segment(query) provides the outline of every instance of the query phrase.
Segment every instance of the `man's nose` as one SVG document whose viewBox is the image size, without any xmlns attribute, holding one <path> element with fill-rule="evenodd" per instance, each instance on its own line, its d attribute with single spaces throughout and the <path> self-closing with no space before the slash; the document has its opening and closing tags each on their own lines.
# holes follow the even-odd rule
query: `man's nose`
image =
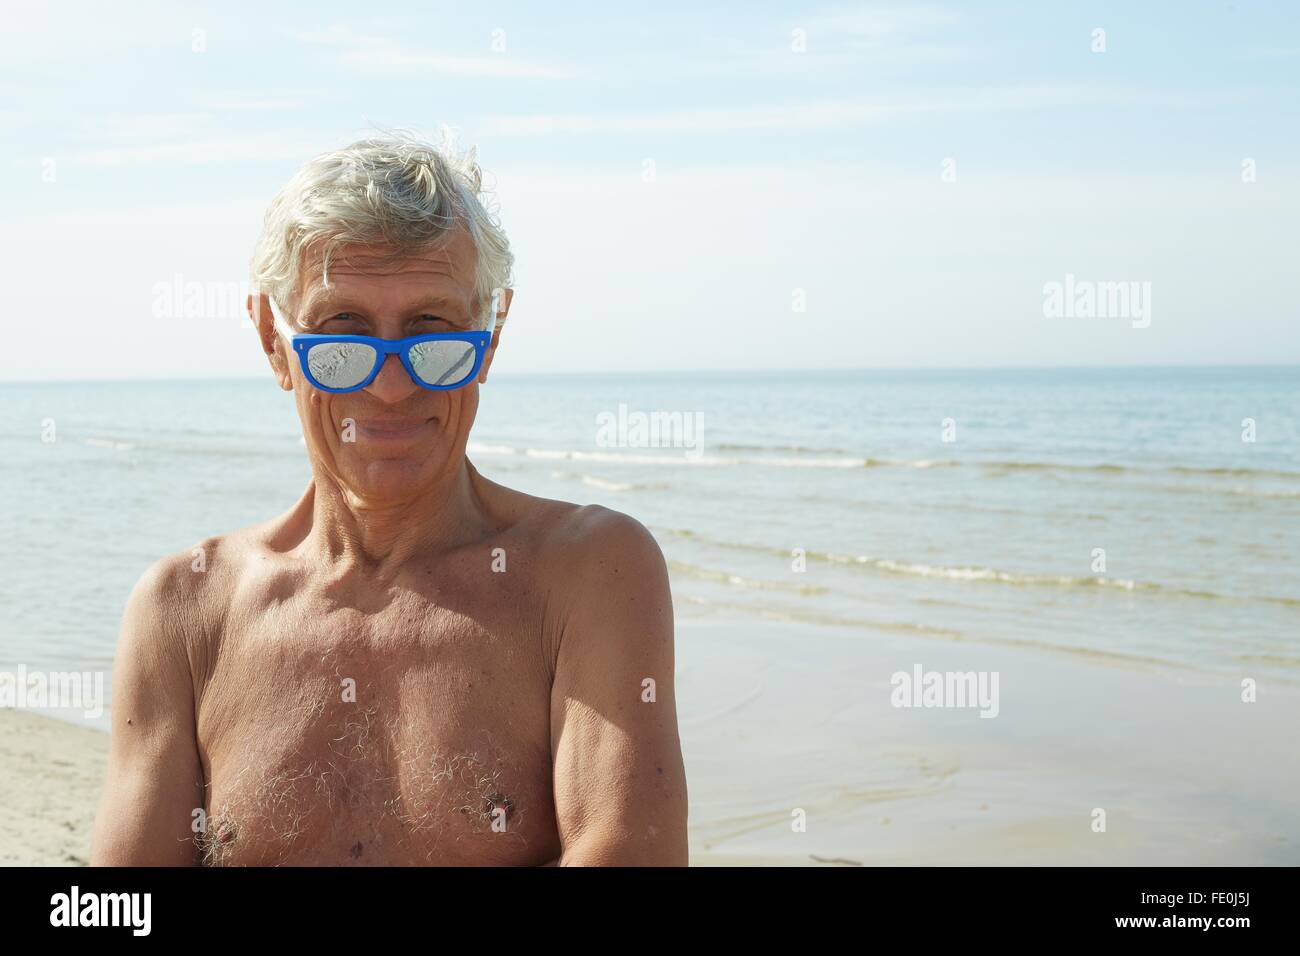
<svg viewBox="0 0 1300 956">
<path fill-rule="evenodd" d="M 389 404 L 395 404 L 408 397 L 417 390 L 418 386 L 414 383 L 397 355 L 391 354 L 386 357 L 379 373 L 365 390 L 378 399 Z"/>
</svg>

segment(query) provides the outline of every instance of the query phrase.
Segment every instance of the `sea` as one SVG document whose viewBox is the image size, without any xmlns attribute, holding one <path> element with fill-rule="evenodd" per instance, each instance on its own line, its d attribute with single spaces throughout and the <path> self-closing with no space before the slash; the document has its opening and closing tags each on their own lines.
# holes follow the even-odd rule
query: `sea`
<svg viewBox="0 0 1300 956">
<path fill-rule="evenodd" d="M 467 454 L 484 476 L 534 495 L 608 506 L 636 517 L 654 533 L 669 565 L 680 640 L 706 640 L 710 629 L 690 626 L 703 618 L 777 623 L 797 647 L 804 625 L 830 626 L 847 641 L 870 641 L 885 633 L 1003 646 L 1106 662 L 1300 684 L 1300 367 L 1206 367 L 1176 368 L 745 372 L 647 375 L 494 377 L 484 387 Z M 311 476 L 292 399 L 268 380 L 0 383 L 0 669 L 110 671 L 120 614 L 134 581 L 158 557 L 282 513 L 300 496 Z"/>
</svg>

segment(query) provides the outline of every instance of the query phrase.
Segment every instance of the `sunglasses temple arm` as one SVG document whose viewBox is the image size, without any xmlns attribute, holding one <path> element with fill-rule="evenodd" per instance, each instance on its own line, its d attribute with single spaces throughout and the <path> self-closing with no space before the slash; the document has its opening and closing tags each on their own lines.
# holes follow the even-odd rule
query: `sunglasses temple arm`
<svg viewBox="0 0 1300 956">
<path fill-rule="evenodd" d="M 496 329 L 500 305 L 504 292 L 503 288 L 495 288 L 492 292 L 487 323 L 484 330 L 490 333 L 494 333 Z"/>
<path fill-rule="evenodd" d="M 279 333 L 287 339 L 291 343 L 294 336 L 300 333 L 290 325 L 273 298 L 268 295 L 267 300 L 270 304 L 274 326 Z"/>
</svg>

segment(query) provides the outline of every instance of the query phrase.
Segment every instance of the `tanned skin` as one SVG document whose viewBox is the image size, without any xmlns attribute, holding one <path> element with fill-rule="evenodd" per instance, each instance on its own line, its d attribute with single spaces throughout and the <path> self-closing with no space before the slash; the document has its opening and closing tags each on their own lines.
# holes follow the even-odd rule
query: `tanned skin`
<svg viewBox="0 0 1300 956">
<path fill-rule="evenodd" d="M 262 525 L 208 539 L 149 568 L 128 599 L 115 660 L 108 778 L 93 837 L 93 865 L 314 864 L 685 865 L 687 793 L 675 711 L 672 605 L 664 559 L 649 531 L 623 513 L 523 495 L 482 476 L 466 456 L 466 444 L 500 336 L 498 331 L 476 382 L 455 391 L 418 388 L 392 355 L 370 387 L 343 395 L 314 390 L 274 325 L 264 296 L 247 303 L 276 380 L 295 400 L 314 476 L 288 511 Z M 326 286 L 319 261 L 308 260 L 294 303 L 280 303 L 301 331 L 369 334 L 386 338 L 475 328 L 474 246 L 462 228 L 438 249 L 413 255 L 379 247 L 349 247 L 331 257 Z"/>
</svg>

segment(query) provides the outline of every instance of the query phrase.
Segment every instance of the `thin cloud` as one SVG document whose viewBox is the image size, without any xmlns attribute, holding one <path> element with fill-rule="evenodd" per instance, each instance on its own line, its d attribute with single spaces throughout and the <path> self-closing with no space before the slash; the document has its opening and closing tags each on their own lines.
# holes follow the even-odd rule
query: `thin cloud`
<svg viewBox="0 0 1300 956">
<path fill-rule="evenodd" d="M 622 55 L 603 65 L 602 73 L 642 71 L 669 71 L 678 75 L 727 75 L 780 76 L 809 74 L 827 69 L 911 66 L 939 63 L 967 62 L 987 58 L 988 51 L 961 38 L 948 39 L 948 29 L 962 22 L 956 14 L 939 7 L 922 6 L 901 8 L 827 9 L 784 21 L 745 25 L 744 31 L 709 46 L 706 56 L 679 55 L 669 59 L 648 52 L 640 55 Z M 683 26 L 681 33 L 704 32 L 706 27 Z"/>
<path fill-rule="evenodd" d="M 327 101 L 331 96 L 325 89 L 273 89 L 266 90 L 251 89 L 245 90 L 232 89 L 224 90 L 197 91 L 192 94 L 194 101 L 205 109 L 220 112 L 236 112 L 249 111 L 256 112 L 300 110 Z"/>
<path fill-rule="evenodd" d="M 136 140 L 172 140 L 197 137 L 211 122 L 212 116 L 207 113 L 142 113 L 138 114 L 109 114 L 90 116 L 76 126 L 75 139 L 97 141 Z"/>
<path fill-rule="evenodd" d="M 177 142 L 151 143 L 128 147 L 109 147 L 54 155 L 61 164 L 107 167 L 113 166 L 194 165 L 226 165 L 262 162 L 301 161 L 328 148 L 331 144 L 327 138 L 287 135 L 281 131 L 255 134 L 218 136 Z"/>
<path fill-rule="evenodd" d="M 1146 105 L 1180 107 L 1209 104 L 1208 98 L 1101 88 L 1044 86 L 958 90 L 904 98 L 877 98 L 854 100 L 829 100 L 744 107 L 706 107 L 638 114 L 602 115 L 585 113 L 501 115 L 487 118 L 479 129 L 488 136 L 539 136 L 605 133 L 642 134 L 755 130 L 801 132 L 851 127 L 890 119 L 899 115 L 933 113 L 978 113 L 1140 103 Z"/>
<path fill-rule="evenodd" d="M 329 61 L 340 67 L 360 72 L 381 73 L 424 73 L 473 77 L 564 79 L 576 77 L 581 73 L 574 65 L 541 62 L 517 56 L 505 50 L 484 55 L 458 55 L 440 52 L 410 50 L 390 38 L 359 34 L 342 25 L 333 25 L 327 28 L 289 33 L 290 37 L 301 43 L 339 49 L 328 56 Z"/>
<path fill-rule="evenodd" d="M 806 20 L 810 32 L 838 35 L 877 41 L 901 37 L 918 31 L 957 25 L 961 18 L 953 11 L 943 7 L 918 5 L 903 7 L 875 7 L 831 8 L 815 14 Z"/>
</svg>

